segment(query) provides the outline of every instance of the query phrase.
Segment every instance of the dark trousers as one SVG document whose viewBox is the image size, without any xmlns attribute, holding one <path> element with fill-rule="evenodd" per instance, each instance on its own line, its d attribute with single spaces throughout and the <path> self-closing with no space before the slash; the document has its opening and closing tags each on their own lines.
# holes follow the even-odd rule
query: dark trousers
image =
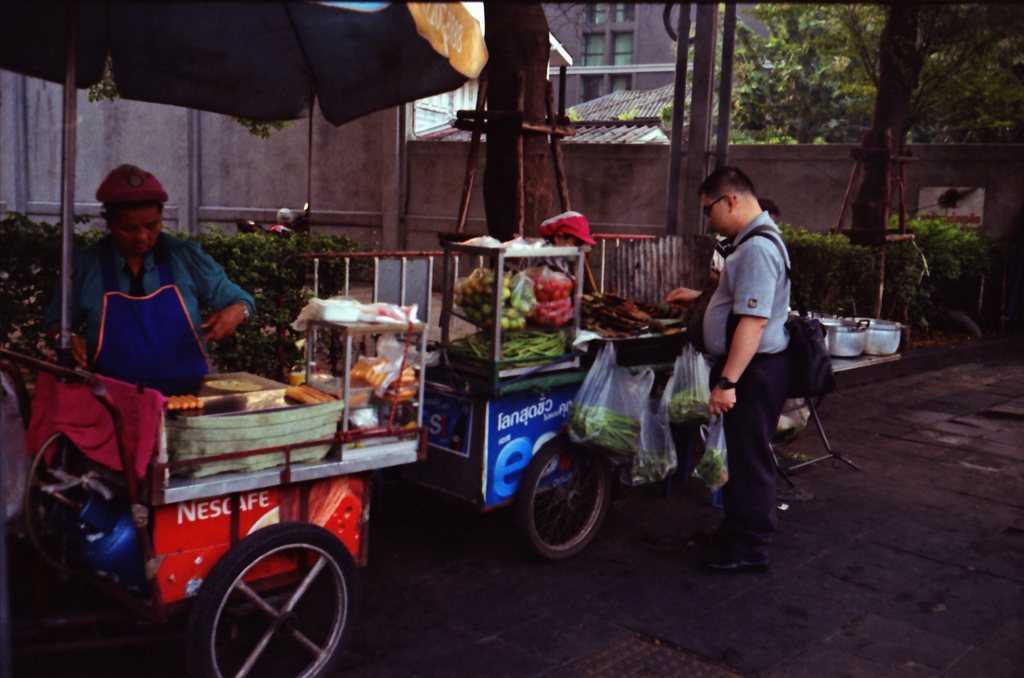
<svg viewBox="0 0 1024 678">
<path fill-rule="evenodd" d="M 727 445 L 729 481 L 721 488 L 726 518 L 719 532 L 728 539 L 738 557 L 750 563 L 767 563 L 772 538 L 777 529 L 776 493 L 776 471 L 770 443 L 776 430 L 790 384 L 790 367 L 788 353 L 757 354 L 737 382 L 735 406 L 725 414 L 723 422 Z M 720 360 L 711 371 L 712 388 L 718 382 L 725 360 Z"/>
</svg>

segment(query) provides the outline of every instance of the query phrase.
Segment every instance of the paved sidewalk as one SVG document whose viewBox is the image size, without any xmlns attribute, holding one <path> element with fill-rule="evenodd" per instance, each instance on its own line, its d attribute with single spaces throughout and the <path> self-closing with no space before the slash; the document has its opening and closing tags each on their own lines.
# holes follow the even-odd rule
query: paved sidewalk
<svg viewBox="0 0 1024 678">
<path fill-rule="evenodd" d="M 834 447 L 861 465 L 863 472 L 825 462 L 801 471 L 794 479 L 800 489 L 813 494 L 811 501 L 785 501 L 771 572 L 765 575 L 707 575 L 694 569 L 698 554 L 682 538 L 719 520 L 706 492 L 692 483 L 681 489 L 678 481 L 667 501 L 646 488 L 633 489 L 612 507 L 604 528 L 586 552 L 564 563 L 542 563 L 531 558 L 518 542 L 509 511 L 480 515 L 404 484 L 386 485 L 381 509 L 373 516 L 370 567 L 363 571 L 364 609 L 344 675 L 350 678 L 402 677 L 769 676 L 779 678 L 861 676 L 970 676 L 1021 678 L 1024 669 L 1024 357 L 1014 353 L 987 364 L 974 363 L 839 391 L 826 399 L 819 411 Z M 820 456 L 823 447 L 811 427 L 781 452 Z"/>
<path fill-rule="evenodd" d="M 714 527 L 721 518 L 704 489 L 676 481 L 667 500 L 650 487 L 632 488 L 612 506 L 600 534 L 584 553 L 562 563 L 538 562 L 519 542 L 511 510 L 482 514 L 406 483 L 386 482 L 371 519 L 370 566 L 362 570 L 363 602 L 352 648 L 339 675 L 348 678 L 534 678 L 767 676 L 773 678 L 909 677 L 920 676 L 1022 678 L 1024 667 L 1024 354 L 1015 351 L 973 363 L 841 390 L 826 398 L 819 411 L 834 447 L 861 466 L 863 472 L 825 462 L 801 471 L 794 480 L 810 501 L 785 500 L 770 573 L 762 575 L 709 575 L 694 569 L 699 554 L 685 543 L 689 533 Z M 40 657 L 18 663 L 18 676 L 185 676 L 180 637 L 169 636 L 146 647 Z M 780 452 L 819 456 L 823 447 L 812 428 Z"/>
</svg>

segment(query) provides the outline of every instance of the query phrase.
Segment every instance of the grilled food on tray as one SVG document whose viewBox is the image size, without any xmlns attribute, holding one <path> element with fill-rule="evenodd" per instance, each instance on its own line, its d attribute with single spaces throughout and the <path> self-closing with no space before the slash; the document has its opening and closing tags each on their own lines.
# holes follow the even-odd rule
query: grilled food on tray
<svg viewBox="0 0 1024 678">
<path fill-rule="evenodd" d="M 169 410 L 179 410 L 200 409 L 204 407 L 203 403 L 198 397 L 191 395 L 183 395 L 181 396 L 170 396 L 167 401 L 167 406 Z"/>
<path fill-rule="evenodd" d="M 336 397 L 313 388 L 307 385 L 300 385 L 302 386 L 292 387 L 285 390 L 285 396 L 301 403 L 306 404 L 311 404 L 334 401 Z"/>
</svg>

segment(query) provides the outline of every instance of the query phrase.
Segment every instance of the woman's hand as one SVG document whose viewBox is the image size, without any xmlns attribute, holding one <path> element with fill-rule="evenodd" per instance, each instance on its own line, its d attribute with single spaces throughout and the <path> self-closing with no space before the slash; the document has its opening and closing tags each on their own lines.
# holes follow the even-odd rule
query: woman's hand
<svg viewBox="0 0 1024 678">
<path fill-rule="evenodd" d="M 700 296 L 701 292 L 690 288 L 681 287 L 674 290 L 667 296 L 666 303 L 687 307 L 691 306 L 696 299 Z"/>
<path fill-rule="evenodd" d="M 247 315 L 243 301 L 226 307 L 210 316 L 201 326 L 204 331 L 204 340 L 208 342 L 220 340 L 234 333 L 238 326 L 245 322 Z"/>
</svg>

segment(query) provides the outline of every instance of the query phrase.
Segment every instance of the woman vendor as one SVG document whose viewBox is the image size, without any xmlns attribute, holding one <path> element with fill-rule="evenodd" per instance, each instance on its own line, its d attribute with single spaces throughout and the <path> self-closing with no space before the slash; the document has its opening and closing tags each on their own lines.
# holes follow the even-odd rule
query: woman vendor
<svg viewBox="0 0 1024 678">
<path fill-rule="evenodd" d="M 152 174 L 132 165 L 122 165 L 110 172 L 97 191 L 96 197 L 103 205 L 108 234 L 97 242 L 74 253 L 72 278 L 71 329 L 85 325 L 85 338 L 72 336 L 72 352 L 77 363 L 98 373 L 131 383 L 170 378 L 197 376 L 213 372 L 204 342 L 222 340 L 251 319 L 255 308 L 252 296 L 227 279 L 224 270 L 196 244 L 162 233 L 162 209 L 169 197 L 160 183 Z M 60 299 L 58 294 L 44 315 L 48 339 L 55 344 L 59 333 Z M 208 307 L 216 311 L 203 323 L 200 307 Z"/>
<path fill-rule="evenodd" d="M 595 241 L 590 234 L 588 221 L 585 216 L 577 212 L 569 211 L 542 222 L 539 228 L 539 235 L 543 237 L 556 247 L 578 247 L 584 244 L 594 245 Z M 534 264 L 544 264 L 553 270 L 558 270 L 572 277 L 573 273 L 569 261 L 559 257 L 545 257 L 541 260 L 535 260 Z"/>
</svg>

